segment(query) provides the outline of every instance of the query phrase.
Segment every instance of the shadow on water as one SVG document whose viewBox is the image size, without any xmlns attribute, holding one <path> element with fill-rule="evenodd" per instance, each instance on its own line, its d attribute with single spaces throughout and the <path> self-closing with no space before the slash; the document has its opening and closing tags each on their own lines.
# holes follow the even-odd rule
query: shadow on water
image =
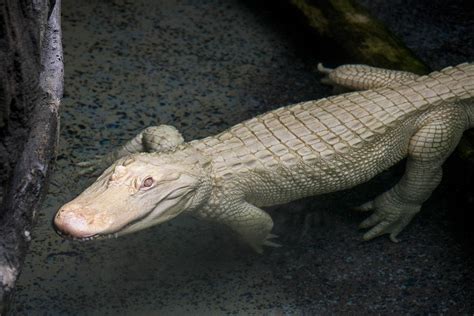
<svg viewBox="0 0 474 316">
<path fill-rule="evenodd" d="M 248 8 L 254 12 L 259 12 L 259 19 L 262 19 L 264 24 L 271 25 L 273 29 L 283 36 L 285 41 L 290 49 L 295 49 L 299 57 L 308 62 L 309 66 L 315 71 L 317 62 L 324 62 L 325 65 L 334 66 L 353 62 L 344 54 L 344 50 L 340 47 L 338 43 L 331 38 L 322 36 L 312 28 L 308 26 L 307 18 L 288 1 L 282 0 L 271 1 L 267 0 L 259 0 L 255 1 L 245 0 L 241 0 Z"/>
</svg>

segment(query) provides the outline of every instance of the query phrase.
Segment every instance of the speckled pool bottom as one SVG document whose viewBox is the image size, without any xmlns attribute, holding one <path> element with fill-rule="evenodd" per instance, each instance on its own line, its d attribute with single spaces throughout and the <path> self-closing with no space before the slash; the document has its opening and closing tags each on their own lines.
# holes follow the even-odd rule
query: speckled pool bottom
<svg viewBox="0 0 474 316">
<path fill-rule="evenodd" d="M 39 219 L 30 252 L 20 280 L 13 310 L 15 314 L 49 313 L 54 314 L 135 314 L 156 312 L 160 314 L 181 313 L 235 312 L 244 313 L 270 311 L 282 304 L 291 305 L 268 271 L 257 261 L 258 257 L 243 246 L 224 228 L 217 228 L 184 216 L 161 227 L 119 239 L 88 243 L 78 243 L 62 240 L 51 230 L 50 219 L 61 204 L 75 196 L 94 179 L 79 177 L 74 163 L 105 153 L 132 137 L 145 127 L 164 123 L 176 126 L 188 140 L 215 133 L 254 115 L 276 107 L 321 96 L 322 90 L 317 78 L 288 46 L 284 37 L 272 30 L 258 14 L 236 1 L 85 1 L 78 5 L 73 1 L 65 0 L 63 6 L 63 19 L 65 62 L 65 96 L 62 107 L 60 151 L 50 191 Z M 266 270 L 267 277 L 262 276 L 261 269 Z"/>
<path fill-rule="evenodd" d="M 116 239 L 82 243 L 63 240 L 56 235 L 49 224 L 58 207 L 82 191 L 94 179 L 78 176 L 74 163 L 108 152 L 147 126 L 164 123 L 176 126 L 188 140 L 209 135 L 259 113 L 284 105 L 320 97 L 330 91 L 321 86 L 310 68 L 292 48 L 290 39 L 275 30 L 276 21 L 263 12 L 252 10 L 238 1 L 184 1 L 180 0 L 146 1 L 80 1 L 63 0 L 63 20 L 66 72 L 59 157 L 48 197 L 41 212 L 12 307 L 12 315 L 295 315 L 342 314 L 468 313 L 473 310 L 473 264 L 462 244 L 451 232 L 446 216 L 452 206 L 448 195 L 438 194 L 425 205 L 424 210 L 401 235 L 402 243 L 394 244 L 383 238 L 363 244 L 357 225 L 366 215 L 349 212 L 349 208 L 390 186 L 400 174 L 397 169 L 358 189 L 271 209 L 281 248 L 269 249 L 262 255 L 255 254 L 239 242 L 227 229 L 184 216 L 142 232 Z M 312 218 L 297 216 L 302 208 L 316 210 Z"/>
</svg>

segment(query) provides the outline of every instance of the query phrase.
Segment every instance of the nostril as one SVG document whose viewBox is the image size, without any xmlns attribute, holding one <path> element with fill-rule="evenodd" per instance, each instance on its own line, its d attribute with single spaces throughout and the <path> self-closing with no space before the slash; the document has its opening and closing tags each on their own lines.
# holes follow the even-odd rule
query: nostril
<svg viewBox="0 0 474 316">
<path fill-rule="evenodd" d="M 56 219 L 60 220 L 62 216 L 62 215 L 65 211 L 65 209 L 60 209 L 56 214 L 55 219 Z"/>
<path fill-rule="evenodd" d="M 54 221 L 55 225 L 60 226 L 66 221 L 70 218 L 72 218 L 73 211 L 70 210 L 65 208 L 61 208 L 57 213 L 54 219 Z"/>
<path fill-rule="evenodd" d="M 56 214 L 54 217 L 53 221 L 55 226 L 58 227 L 60 227 L 62 219 L 62 216 L 65 210 L 64 209 L 60 209 Z"/>
</svg>

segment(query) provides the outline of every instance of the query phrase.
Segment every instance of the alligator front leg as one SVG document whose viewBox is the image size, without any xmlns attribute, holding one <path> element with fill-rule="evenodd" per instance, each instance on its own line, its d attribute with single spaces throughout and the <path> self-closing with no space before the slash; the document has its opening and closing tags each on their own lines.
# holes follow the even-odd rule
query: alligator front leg
<svg viewBox="0 0 474 316">
<path fill-rule="evenodd" d="M 261 253 L 263 252 L 263 246 L 279 247 L 280 245 L 270 240 L 278 236 L 271 234 L 271 232 L 273 225 L 273 221 L 267 213 L 261 209 L 251 204 L 244 201 L 240 201 L 226 208 L 225 211 L 220 212 L 219 216 L 216 221 L 223 223 L 237 233 L 242 239 L 246 243 L 252 247 L 256 252 Z"/>
<path fill-rule="evenodd" d="M 405 174 L 400 181 L 393 188 L 361 206 L 358 210 L 367 211 L 375 211 L 372 215 L 360 224 L 360 228 L 372 228 L 363 236 L 364 240 L 369 240 L 383 234 L 389 234 L 392 241 L 397 242 L 397 236 L 420 210 L 422 203 L 429 198 L 432 192 L 438 185 L 442 177 L 442 164 L 454 149 L 467 126 L 467 117 L 460 107 L 455 105 L 442 108 L 433 113 L 429 113 L 420 122 L 421 128 L 411 137 L 408 152 L 408 157 Z"/>
<path fill-rule="evenodd" d="M 141 131 L 141 132 L 118 149 L 108 154 L 101 156 L 97 156 L 94 160 L 76 163 L 79 167 L 83 168 L 80 174 L 86 174 L 100 171 L 111 164 L 118 159 L 125 156 L 133 153 L 146 152 L 163 152 L 172 150 L 184 142 L 184 140 L 181 134 L 175 127 L 168 125 L 160 125 L 158 126 L 150 126 Z"/>
</svg>

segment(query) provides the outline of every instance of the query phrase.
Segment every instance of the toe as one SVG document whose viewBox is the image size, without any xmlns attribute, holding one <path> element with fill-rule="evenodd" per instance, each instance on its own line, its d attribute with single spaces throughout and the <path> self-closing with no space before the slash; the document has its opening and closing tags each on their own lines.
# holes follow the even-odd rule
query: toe
<svg viewBox="0 0 474 316">
<path fill-rule="evenodd" d="M 373 214 L 362 222 L 358 227 L 362 229 L 369 228 L 379 223 L 381 220 L 380 216 L 376 213 Z"/>
<path fill-rule="evenodd" d="M 383 221 L 363 235 L 363 239 L 367 241 L 387 233 L 390 231 L 388 231 L 389 227 L 393 224 L 389 221 Z"/>
<path fill-rule="evenodd" d="M 367 202 L 359 206 L 354 208 L 354 210 L 359 211 L 365 212 L 368 211 L 374 210 L 374 200 Z"/>
<path fill-rule="evenodd" d="M 283 245 L 267 240 L 265 241 L 264 241 L 263 245 L 271 247 L 276 247 L 274 248 L 280 247 Z"/>
</svg>

